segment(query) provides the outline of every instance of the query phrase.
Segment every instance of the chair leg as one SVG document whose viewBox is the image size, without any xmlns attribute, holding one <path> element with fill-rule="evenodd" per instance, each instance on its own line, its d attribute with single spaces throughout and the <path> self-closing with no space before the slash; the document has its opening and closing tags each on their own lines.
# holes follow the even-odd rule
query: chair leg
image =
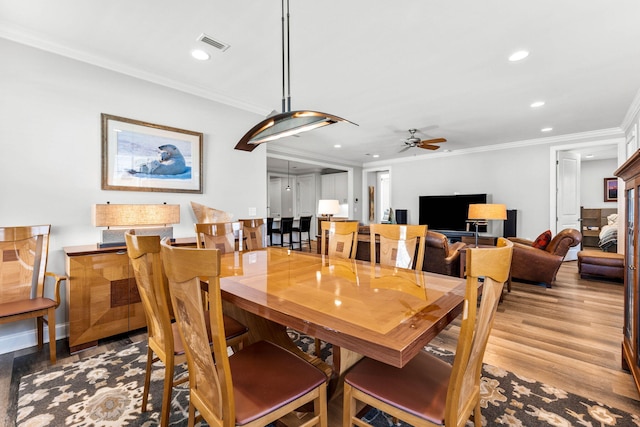
<svg viewBox="0 0 640 427">
<path fill-rule="evenodd" d="M 172 391 L 174 383 L 174 369 L 175 367 L 173 359 L 169 357 L 166 364 L 165 369 L 165 375 L 164 382 L 162 403 L 161 414 L 161 421 L 160 425 L 163 427 L 167 427 L 169 424 L 169 420 L 171 407 L 171 403 Z"/>
<path fill-rule="evenodd" d="M 148 398 L 150 382 L 151 373 L 153 361 L 153 350 L 148 346 L 147 357 L 146 368 L 144 385 L 143 390 L 143 396 L 142 403 L 141 412 L 146 412 L 147 410 Z"/>
<path fill-rule="evenodd" d="M 55 364 L 57 360 L 56 338 L 55 323 L 55 308 L 48 309 L 47 320 L 49 335 L 49 340 L 50 358 L 51 364 Z"/>
<path fill-rule="evenodd" d="M 474 420 L 474 426 L 477 427 L 482 427 L 482 423 L 481 408 L 480 399 L 478 398 L 474 412 L 473 416 Z"/>
<path fill-rule="evenodd" d="M 36 318 L 37 326 L 37 345 L 39 350 L 41 350 L 43 346 L 43 330 L 44 320 L 42 316 Z"/>
</svg>

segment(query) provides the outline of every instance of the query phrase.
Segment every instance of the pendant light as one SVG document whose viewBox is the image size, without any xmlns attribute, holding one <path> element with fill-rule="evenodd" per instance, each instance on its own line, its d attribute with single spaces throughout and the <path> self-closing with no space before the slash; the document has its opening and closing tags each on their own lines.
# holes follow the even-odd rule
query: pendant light
<svg viewBox="0 0 640 427">
<path fill-rule="evenodd" d="M 303 110 L 291 111 L 290 79 L 289 18 L 289 0 L 282 0 L 282 113 L 268 117 L 249 130 L 236 145 L 234 149 L 246 151 L 253 151 L 259 144 L 308 131 L 314 129 L 339 122 L 356 124 L 335 115 L 309 110 Z M 286 44 L 285 41 L 285 1 L 286 3 Z M 287 89 L 287 101 L 285 104 L 285 81 Z"/>
<path fill-rule="evenodd" d="M 289 168 L 289 161 L 287 161 L 287 184 L 286 191 L 291 191 L 290 183 Z"/>
</svg>

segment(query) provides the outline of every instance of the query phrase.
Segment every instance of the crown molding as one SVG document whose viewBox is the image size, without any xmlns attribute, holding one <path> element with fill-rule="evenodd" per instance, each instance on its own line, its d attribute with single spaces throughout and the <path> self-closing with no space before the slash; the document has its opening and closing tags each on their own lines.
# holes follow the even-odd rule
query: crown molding
<svg viewBox="0 0 640 427">
<path fill-rule="evenodd" d="M 528 146 L 564 144 L 574 142 L 583 142 L 595 140 L 605 140 L 624 137 L 624 133 L 621 128 L 611 128 L 593 131 L 541 138 L 489 145 L 458 150 L 447 152 L 431 153 L 418 156 L 372 162 L 363 163 L 362 168 L 381 166 L 383 164 L 390 164 L 405 163 L 420 160 L 430 160 L 439 158 L 503 150 L 526 147 Z"/>
<path fill-rule="evenodd" d="M 624 130 L 625 134 L 634 123 L 634 118 L 638 116 L 640 112 L 640 89 L 636 94 L 620 126 Z"/>
</svg>

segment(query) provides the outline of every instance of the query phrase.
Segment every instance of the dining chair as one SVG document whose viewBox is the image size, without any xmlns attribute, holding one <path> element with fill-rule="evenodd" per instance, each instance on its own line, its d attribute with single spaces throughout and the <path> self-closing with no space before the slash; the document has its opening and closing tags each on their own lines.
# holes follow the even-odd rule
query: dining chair
<svg viewBox="0 0 640 427">
<path fill-rule="evenodd" d="M 60 286 L 62 281 L 68 281 L 68 277 L 45 271 L 47 267 L 50 230 L 51 225 L 39 225 L 35 226 L 0 227 L 0 324 L 36 318 L 37 344 L 39 349 L 43 349 L 44 339 L 44 324 L 48 324 L 50 361 L 54 365 L 57 359 L 56 346 L 56 327 L 55 310 L 60 306 Z M 52 298 L 45 296 L 45 291 L 49 288 L 45 284 L 47 278 L 53 279 Z"/>
<path fill-rule="evenodd" d="M 400 369 L 368 358 L 361 359 L 346 375 L 344 386 L 343 426 L 364 426 L 368 424 L 357 418 L 356 405 L 360 402 L 379 409 L 413 426 L 430 426 L 463 427 L 472 413 L 475 426 L 480 427 L 482 423 L 480 403 L 480 381 L 483 358 L 504 283 L 508 279 L 514 243 L 500 237 L 496 248 L 468 248 L 467 278 L 461 325 L 453 365 L 447 363 L 423 350 Z M 478 308 L 478 287 L 482 280 L 482 297 Z"/>
<path fill-rule="evenodd" d="M 426 225 L 373 224 L 372 224 L 370 224 L 370 256 L 371 262 L 374 266 L 378 262 L 382 265 L 394 267 L 422 270 L 427 229 Z M 376 250 L 376 245 L 379 240 L 379 259 Z"/>
<path fill-rule="evenodd" d="M 272 234 L 273 230 L 273 226 L 274 218 L 272 217 L 267 217 L 267 221 L 266 224 L 267 224 L 266 228 L 267 236 L 269 240 L 269 246 L 271 246 L 273 245 Z"/>
<path fill-rule="evenodd" d="M 241 219 L 240 221 L 243 226 L 243 237 L 245 240 L 245 248 L 250 251 L 252 250 L 261 249 L 265 247 L 264 237 L 264 232 L 265 224 L 264 219 L 259 218 L 257 219 Z"/>
<path fill-rule="evenodd" d="M 264 426 L 313 401 L 313 417 L 303 425 L 327 427 L 327 379 L 324 373 L 296 355 L 268 341 L 258 341 L 229 356 L 225 347 L 222 325 L 222 308 L 220 284 L 221 258 L 220 251 L 216 249 L 199 249 L 183 247 L 171 247 L 164 239 L 161 243 L 162 255 L 168 278 L 171 298 L 180 332 L 185 344 L 189 376 L 190 397 L 188 426 L 193 426 L 196 421 L 196 413 L 211 426 Z M 211 310 L 208 314 L 203 311 L 200 283 L 203 277 L 207 278 Z M 214 350 L 212 355 L 208 348 L 206 336 L 206 316 L 210 318 Z"/>
<path fill-rule="evenodd" d="M 303 233 L 307 233 L 307 237 L 306 242 L 310 252 L 311 250 L 311 241 L 310 232 L 312 216 L 301 216 L 299 219 L 299 223 L 298 227 L 292 227 L 292 233 L 298 233 L 298 241 L 294 241 L 293 243 L 298 243 L 300 246 L 300 250 L 302 250 L 303 237 Z"/>
<path fill-rule="evenodd" d="M 242 252 L 243 244 L 243 235 L 242 224 L 239 222 L 224 222 L 220 223 L 195 223 L 196 239 L 197 248 L 213 248 L 221 250 L 224 253 L 233 252 L 237 249 Z M 236 232 L 237 230 L 239 243 L 236 247 Z"/>
<path fill-rule="evenodd" d="M 174 380 L 174 367 L 186 362 L 185 349 L 177 328 L 177 324 L 172 322 L 174 316 L 170 300 L 168 285 L 163 269 L 160 252 L 160 237 L 156 235 L 138 236 L 131 230 L 124 233 L 127 251 L 136 281 L 138 290 L 147 321 L 148 345 L 145 379 L 143 391 L 142 412 L 146 412 L 149 395 L 149 389 L 153 363 L 161 360 L 165 367 L 164 382 L 160 425 L 168 426 L 170 416 L 172 388 L 187 381 L 188 377 Z M 224 316 L 224 334 L 226 345 L 236 349 L 240 349 L 248 335 L 248 330 L 243 324 L 228 316 Z"/>
<path fill-rule="evenodd" d="M 284 247 L 284 242 L 285 244 L 284 238 L 286 234 L 288 237 L 288 244 L 291 249 L 293 249 L 292 231 L 293 227 L 293 221 L 294 221 L 293 217 L 281 217 L 279 223 L 279 229 L 273 229 L 271 233 L 280 235 L 280 246 Z"/>
<path fill-rule="evenodd" d="M 321 247 L 321 254 L 325 254 L 331 257 L 355 259 L 358 241 L 358 233 L 359 221 L 342 221 L 338 222 L 330 221 L 321 221 L 320 243 Z"/>
</svg>

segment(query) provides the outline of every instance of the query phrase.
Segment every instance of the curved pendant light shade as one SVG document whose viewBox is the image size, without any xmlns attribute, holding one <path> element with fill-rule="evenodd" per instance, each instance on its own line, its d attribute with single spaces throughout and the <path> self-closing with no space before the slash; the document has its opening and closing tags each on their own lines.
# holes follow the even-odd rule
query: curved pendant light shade
<svg viewBox="0 0 640 427">
<path fill-rule="evenodd" d="M 314 111 L 291 111 L 278 114 L 267 118 L 256 125 L 244 135 L 235 147 L 235 149 L 247 151 L 253 151 L 259 144 L 292 135 L 304 132 L 320 127 L 340 122 L 345 122 L 355 124 L 343 118 L 330 114 Z"/>
<path fill-rule="evenodd" d="M 282 108 L 283 112 L 269 117 L 257 124 L 244 135 L 234 148 L 238 150 L 252 151 L 260 144 L 266 142 L 312 130 L 321 127 L 339 122 L 355 123 L 334 115 L 315 111 L 305 110 L 291 111 L 289 52 L 289 0 L 282 0 L 282 72 L 283 87 Z M 287 106 L 285 110 L 285 80 L 289 89 Z M 285 62 L 288 70 L 285 74 Z M 285 29 L 286 31 L 286 44 L 285 41 Z M 285 9 L 286 11 L 286 22 L 285 19 Z"/>
</svg>

